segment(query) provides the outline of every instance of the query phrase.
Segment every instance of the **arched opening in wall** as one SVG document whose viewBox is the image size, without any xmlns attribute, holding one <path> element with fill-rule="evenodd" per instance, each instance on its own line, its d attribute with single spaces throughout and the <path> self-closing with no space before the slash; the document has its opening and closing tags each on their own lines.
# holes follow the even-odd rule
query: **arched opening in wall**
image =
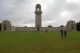
<svg viewBox="0 0 80 53">
<path fill-rule="evenodd" d="M 37 25 L 37 31 L 40 31 L 40 25 Z"/>
<path fill-rule="evenodd" d="M 37 7 L 37 11 L 40 11 L 39 7 L 38 9 Z"/>
<path fill-rule="evenodd" d="M 72 32 L 74 30 L 74 26 L 72 26 L 71 28 Z"/>
<path fill-rule="evenodd" d="M 6 28 L 6 24 L 4 24 L 4 30 L 8 30 Z"/>
</svg>

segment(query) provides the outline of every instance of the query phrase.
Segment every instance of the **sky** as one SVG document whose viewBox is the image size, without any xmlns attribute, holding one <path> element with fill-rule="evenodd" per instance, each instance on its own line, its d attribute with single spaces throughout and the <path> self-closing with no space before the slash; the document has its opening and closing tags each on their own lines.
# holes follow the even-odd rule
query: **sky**
<svg viewBox="0 0 80 53">
<path fill-rule="evenodd" d="M 34 27 L 35 25 L 35 15 L 34 11 L 35 13 L 35 8 L 36 4 L 41 4 L 41 8 L 43 13 L 42 14 L 42 26 L 44 27 L 50 25 L 54 26 L 52 27 L 57 27 L 62 25 L 66 25 L 67 21 L 72 20 L 76 21 L 74 22 L 79 22 L 80 20 L 80 0 L 0 0 L 0 22 L 1 24 L 2 20 L 7 20 L 11 21 L 12 25 L 12 26 L 23 27 L 23 26 Z"/>
</svg>

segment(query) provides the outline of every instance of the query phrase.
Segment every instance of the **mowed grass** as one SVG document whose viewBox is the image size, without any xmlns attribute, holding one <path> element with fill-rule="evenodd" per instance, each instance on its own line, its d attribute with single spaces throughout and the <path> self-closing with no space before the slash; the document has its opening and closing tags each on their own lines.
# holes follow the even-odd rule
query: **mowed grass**
<svg viewBox="0 0 80 53">
<path fill-rule="evenodd" d="M 62 38 L 61 37 L 60 32 L 0 32 L 0 53 L 80 53 L 80 32 L 69 32 L 67 37 L 65 38 L 66 37 Z"/>
</svg>

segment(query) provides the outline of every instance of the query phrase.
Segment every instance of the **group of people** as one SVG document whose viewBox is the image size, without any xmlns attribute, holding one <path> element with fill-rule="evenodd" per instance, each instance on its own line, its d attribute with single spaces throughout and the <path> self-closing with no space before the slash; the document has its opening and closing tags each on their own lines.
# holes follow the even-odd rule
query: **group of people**
<svg viewBox="0 0 80 53">
<path fill-rule="evenodd" d="M 61 36 L 62 38 L 67 36 L 67 30 L 65 29 L 61 29 L 60 33 L 61 31 Z"/>
<path fill-rule="evenodd" d="M 67 29 L 62 29 L 60 30 L 61 36 L 62 38 L 67 36 Z M 38 32 L 40 30 L 38 26 L 37 28 Z M 47 28 L 46 31 L 47 32 L 48 32 Z"/>
</svg>

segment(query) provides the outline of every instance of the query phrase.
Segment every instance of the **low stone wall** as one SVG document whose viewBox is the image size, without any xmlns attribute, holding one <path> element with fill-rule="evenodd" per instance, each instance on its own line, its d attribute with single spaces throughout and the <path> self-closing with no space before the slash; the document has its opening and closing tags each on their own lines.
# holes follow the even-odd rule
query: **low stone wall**
<svg viewBox="0 0 80 53">
<path fill-rule="evenodd" d="M 38 31 L 36 27 L 11 27 L 11 31 Z M 51 27 L 53 28 L 49 27 L 42 27 L 38 30 L 44 32 L 47 30 L 48 31 L 52 31 L 57 32 L 61 30 L 63 28 L 59 27 Z"/>
<path fill-rule="evenodd" d="M 37 28 L 35 27 L 16 27 L 16 31 L 37 31 Z M 48 27 L 41 27 L 39 31 L 47 31 L 45 30 L 50 31 L 60 31 L 61 28 L 59 27 L 52 27 L 54 28 Z"/>
<path fill-rule="evenodd" d="M 60 31 L 60 28 L 56 27 L 50 28 L 52 27 L 43 27 L 39 29 L 41 30 L 39 31 L 47 31 L 45 30 L 50 31 Z"/>
<path fill-rule="evenodd" d="M 38 30 L 34 27 L 16 27 L 16 31 L 35 31 Z"/>
</svg>

